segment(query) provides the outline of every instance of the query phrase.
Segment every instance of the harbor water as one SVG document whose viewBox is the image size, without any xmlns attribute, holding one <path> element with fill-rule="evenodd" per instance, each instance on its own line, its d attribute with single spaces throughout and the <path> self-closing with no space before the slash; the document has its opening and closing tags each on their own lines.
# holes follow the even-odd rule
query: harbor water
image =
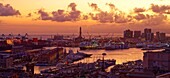
<svg viewBox="0 0 170 78">
<path fill-rule="evenodd" d="M 145 51 L 144 51 L 138 48 L 133 48 L 121 50 L 108 50 L 110 51 L 102 50 L 81 50 L 78 48 L 66 48 L 67 51 L 70 49 L 74 51 L 75 52 L 77 52 L 77 50 L 81 52 L 83 52 L 89 54 L 93 54 L 90 58 L 86 58 L 78 61 L 74 63 L 84 62 L 82 63 L 89 63 L 94 62 L 98 59 L 102 59 L 102 53 L 106 53 L 106 56 L 103 57 L 106 59 L 114 59 L 116 60 L 116 64 L 122 64 L 124 62 L 137 60 L 141 59 L 142 61 L 143 57 L 143 52 L 147 52 Z M 40 73 L 41 70 L 43 70 L 54 67 L 56 66 L 35 66 L 35 73 Z"/>
</svg>

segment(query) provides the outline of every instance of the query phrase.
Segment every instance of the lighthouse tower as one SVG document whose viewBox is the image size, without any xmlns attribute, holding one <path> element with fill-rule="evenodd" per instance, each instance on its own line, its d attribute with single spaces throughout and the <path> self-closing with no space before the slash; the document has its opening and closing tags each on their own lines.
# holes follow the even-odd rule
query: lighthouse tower
<svg viewBox="0 0 170 78">
<path fill-rule="evenodd" d="M 82 38 L 82 30 L 80 26 L 79 33 L 79 38 Z"/>
<path fill-rule="evenodd" d="M 76 38 L 75 39 L 76 41 L 81 42 L 83 40 L 82 33 L 82 28 L 80 26 L 79 31 L 79 36 Z"/>
</svg>

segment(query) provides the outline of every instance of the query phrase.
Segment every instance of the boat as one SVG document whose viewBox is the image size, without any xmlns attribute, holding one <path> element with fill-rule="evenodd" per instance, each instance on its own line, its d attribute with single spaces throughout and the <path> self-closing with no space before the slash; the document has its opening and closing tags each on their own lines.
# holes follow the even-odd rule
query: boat
<svg viewBox="0 0 170 78">
<path fill-rule="evenodd" d="M 116 60 L 114 59 L 109 59 L 102 61 L 104 60 L 99 59 L 95 62 L 98 64 L 100 65 L 98 66 L 102 66 L 104 61 L 104 68 L 108 68 L 108 67 L 116 64 Z"/>
<path fill-rule="evenodd" d="M 114 42 L 109 42 L 105 44 L 105 50 L 111 50 L 124 49 L 128 49 L 129 48 L 128 44 L 127 44 L 123 42 L 116 43 Z"/>
<path fill-rule="evenodd" d="M 98 42 L 94 40 L 91 41 L 87 41 L 81 42 L 79 46 L 80 50 L 95 49 L 101 49 L 101 47 L 100 47 Z"/>
<path fill-rule="evenodd" d="M 91 57 L 92 55 L 93 54 L 88 54 L 81 52 L 77 51 L 76 55 L 77 53 L 77 55 L 81 55 L 85 57 Z"/>
<path fill-rule="evenodd" d="M 153 44 L 147 44 L 144 48 L 143 46 L 142 50 L 154 50 L 163 49 L 169 46 L 165 43 L 155 43 Z"/>
<path fill-rule="evenodd" d="M 69 52 L 67 56 L 66 55 L 66 60 L 71 63 L 85 58 L 93 56 L 91 55 L 93 54 L 88 54 L 81 52 L 77 51 L 77 53 L 74 53 L 73 50 L 69 50 Z"/>
<path fill-rule="evenodd" d="M 142 48 L 146 46 L 146 44 L 144 43 L 137 43 L 136 46 L 136 48 Z"/>
</svg>

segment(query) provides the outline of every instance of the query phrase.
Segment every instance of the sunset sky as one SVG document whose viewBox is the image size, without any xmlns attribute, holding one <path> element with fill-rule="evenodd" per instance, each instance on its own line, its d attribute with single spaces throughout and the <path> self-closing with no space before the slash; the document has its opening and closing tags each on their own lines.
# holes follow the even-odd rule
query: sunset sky
<svg viewBox="0 0 170 78">
<path fill-rule="evenodd" d="M 154 32 L 158 31 L 163 32 L 170 33 L 170 0 L 0 0 L 0 33 L 17 33 L 15 34 L 22 33 L 74 33 L 78 32 L 78 27 L 82 27 L 83 28 L 83 32 L 87 32 L 91 33 L 95 32 L 100 33 L 122 33 L 125 29 L 138 30 L 142 30 L 145 28 L 152 28 Z"/>
</svg>

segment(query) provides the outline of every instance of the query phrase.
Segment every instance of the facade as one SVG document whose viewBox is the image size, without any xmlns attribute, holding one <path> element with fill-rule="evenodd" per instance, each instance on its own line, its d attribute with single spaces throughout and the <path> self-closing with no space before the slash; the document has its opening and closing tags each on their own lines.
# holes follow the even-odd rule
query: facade
<svg viewBox="0 0 170 78">
<path fill-rule="evenodd" d="M 42 54 L 41 52 L 41 55 L 38 60 L 39 63 L 44 63 L 51 64 L 57 61 L 59 58 L 63 53 L 63 48 L 54 48 L 56 49 L 48 50 L 44 50 Z"/>
<path fill-rule="evenodd" d="M 9 55 L 4 54 L 0 54 L 0 68 L 9 68 L 13 66 L 13 57 Z"/>
<path fill-rule="evenodd" d="M 145 28 L 144 31 L 145 37 L 147 33 L 151 33 L 151 29 Z"/>
<path fill-rule="evenodd" d="M 160 37 L 160 32 L 156 32 L 156 40 L 159 41 Z"/>
<path fill-rule="evenodd" d="M 166 34 L 164 33 L 156 32 L 156 40 L 161 41 L 165 41 L 166 39 Z"/>
<path fill-rule="evenodd" d="M 154 33 L 151 32 L 151 29 L 145 28 L 144 31 L 144 35 L 145 41 L 153 41 L 154 37 Z"/>
<path fill-rule="evenodd" d="M 170 71 L 170 50 L 163 50 L 165 51 L 157 52 L 145 52 L 144 54 L 143 61 L 144 63 L 143 64 L 145 69 L 154 70 L 156 68 L 160 69 L 158 70 L 166 71 Z"/>
<path fill-rule="evenodd" d="M 141 36 L 141 31 L 134 31 L 134 38 L 140 38 Z"/>
<path fill-rule="evenodd" d="M 55 35 L 54 38 L 54 40 L 63 40 L 64 38 L 64 36 L 62 35 Z"/>
<path fill-rule="evenodd" d="M 124 33 L 124 38 L 133 38 L 133 31 L 132 31 L 128 29 L 129 30 L 125 30 Z"/>
<path fill-rule="evenodd" d="M 158 40 L 165 41 L 166 39 L 166 34 L 164 33 L 160 33 L 160 39 Z"/>
<path fill-rule="evenodd" d="M 23 46 L 12 46 L 12 53 L 14 54 L 21 53 L 25 52 L 25 47 Z"/>
<path fill-rule="evenodd" d="M 154 37 L 154 33 L 147 33 L 145 37 L 145 40 L 148 41 L 153 41 Z"/>
</svg>

